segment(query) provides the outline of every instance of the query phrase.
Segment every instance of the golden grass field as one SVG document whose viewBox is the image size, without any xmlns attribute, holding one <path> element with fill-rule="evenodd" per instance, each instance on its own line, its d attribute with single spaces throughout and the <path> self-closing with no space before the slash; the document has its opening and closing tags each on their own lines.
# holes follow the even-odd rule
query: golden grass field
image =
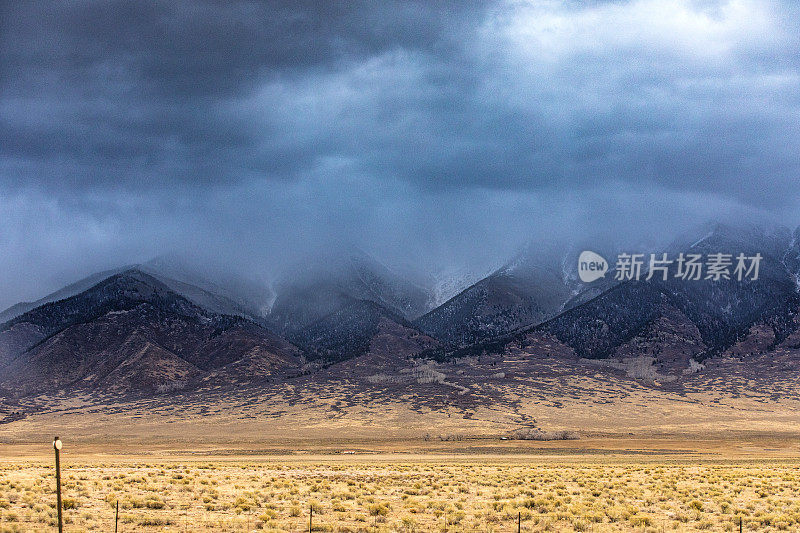
<svg viewBox="0 0 800 533">
<path fill-rule="evenodd" d="M 516 531 L 519 517 L 524 531 L 738 531 L 738 517 L 742 517 L 744 531 L 800 530 L 800 455 L 793 439 L 767 440 L 755 438 L 742 441 L 717 441 L 589 439 L 567 442 L 520 442 L 480 440 L 453 442 L 405 441 L 355 441 L 324 444 L 310 442 L 267 446 L 259 453 L 259 445 L 175 447 L 164 445 L 143 451 L 130 447 L 99 444 L 65 445 L 62 457 L 66 531 L 113 531 L 115 503 L 120 501 L 120 531 L 307 531 L 312 507 L 314 531 L 369 532 L 415 531 Z M 49 443 L 33 445 L 8 444 L 0 460 L 0 532 L 55 530 L 54 468 Z"/>
</svg>

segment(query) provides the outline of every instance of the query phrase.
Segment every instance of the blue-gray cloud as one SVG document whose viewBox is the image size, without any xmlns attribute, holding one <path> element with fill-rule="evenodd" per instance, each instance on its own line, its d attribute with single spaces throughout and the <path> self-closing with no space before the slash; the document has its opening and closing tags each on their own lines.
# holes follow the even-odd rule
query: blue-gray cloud
<svg viewBox="0 0 800 533">
<path fill-rule="evenodd" d="M 272 271 L 297 249 L 349 240 L 376 251 L 391 261 L 415 263 L 431 269 L 448 263 L 490 262 L 529 238 L 567 236 L 603 225 L 608 233 L 670 233 L 707 218 L 756 216 L 795 224 L 800 210 L 797 148 L 800 140 L 800 11 L 790 2 L 660 0 L 553 2 L 94 2 L 4 2 L 0 7 L 0 212 L 6 224 L 0 229 L 2 305 L 31 296 L 82 271 L 138 259 L 169 249 L 202 249 L 257 270 Z"/>
</svg>

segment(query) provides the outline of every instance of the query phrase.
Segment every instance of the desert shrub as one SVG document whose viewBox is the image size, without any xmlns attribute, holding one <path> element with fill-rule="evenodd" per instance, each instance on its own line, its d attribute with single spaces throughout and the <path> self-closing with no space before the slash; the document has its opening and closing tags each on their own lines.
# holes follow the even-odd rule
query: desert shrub
<svg viewBox="0 0 800 533">
<path fill-rule="evenodd" d="M 69 498 L 64 498 L 62 501 L 62 506 L 64 510 L 77 509 L 78 505 L 75 499 Z"/>
<path fill-rule="evenodd" d="M 574 431 L 560 430 L 562 431 L 545 431 L 539 428 L 520 428 L 511 433 L 510 438 L 518 440 L 550 441 L 557 440 L 577 440 L 580 438 L 578 433 Z"/>
</svg>

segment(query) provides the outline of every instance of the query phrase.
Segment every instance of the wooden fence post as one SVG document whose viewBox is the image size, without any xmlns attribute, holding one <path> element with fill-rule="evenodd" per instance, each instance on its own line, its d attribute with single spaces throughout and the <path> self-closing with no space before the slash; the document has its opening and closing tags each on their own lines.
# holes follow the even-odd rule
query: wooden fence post
<svg viewBox="0 0 800 533">
<path fill-rule="evenodd" d="M 62 443 L 58 436 L 56 436 L 53 441 L 53 445 L 55 453 L 56 477 L 57 503 L 58 527 L 59 533 L 63 533 L 62 504 L 61 485 L 60 462 L 60 451 L 62 447 Z"/>
</svg>

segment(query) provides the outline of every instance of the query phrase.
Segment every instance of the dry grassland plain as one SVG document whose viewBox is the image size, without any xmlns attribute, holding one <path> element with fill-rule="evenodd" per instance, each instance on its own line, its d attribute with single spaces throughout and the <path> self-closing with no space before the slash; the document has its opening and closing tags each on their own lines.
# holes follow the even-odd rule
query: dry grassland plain
<svg viewBox="0 0 800 533">
<path fill-rule="evenodd" d="M 134 447 L 92 444 L 65 446 L 63 457 L 64 514 L 67 532 L 113 531 L 116 502 L 120 502 L 119 531 L 308 531 L 310 510 L 312 530 L 338 532 L 454 531 L 540 531 L 738 531 L 741 517 L 743 531 L 795 531 L 800 529 L 800 455 L 794 439 L 701 442 L 676 440 L 630 441 L 600 438 L 571 442 L 499 442 L 488 439 L 453 442 L 400 441 L 344 442 L 322 445 L 311 442 L 263 447 L 251 442 L 246 448 L 203 445 L 175 448 L 164 445 L 139 454 Z M 0 532 L 54 530 L 56 522 L 52 452 L 46 445 L 10 444 L 0 460 Z"/>
</svg>

